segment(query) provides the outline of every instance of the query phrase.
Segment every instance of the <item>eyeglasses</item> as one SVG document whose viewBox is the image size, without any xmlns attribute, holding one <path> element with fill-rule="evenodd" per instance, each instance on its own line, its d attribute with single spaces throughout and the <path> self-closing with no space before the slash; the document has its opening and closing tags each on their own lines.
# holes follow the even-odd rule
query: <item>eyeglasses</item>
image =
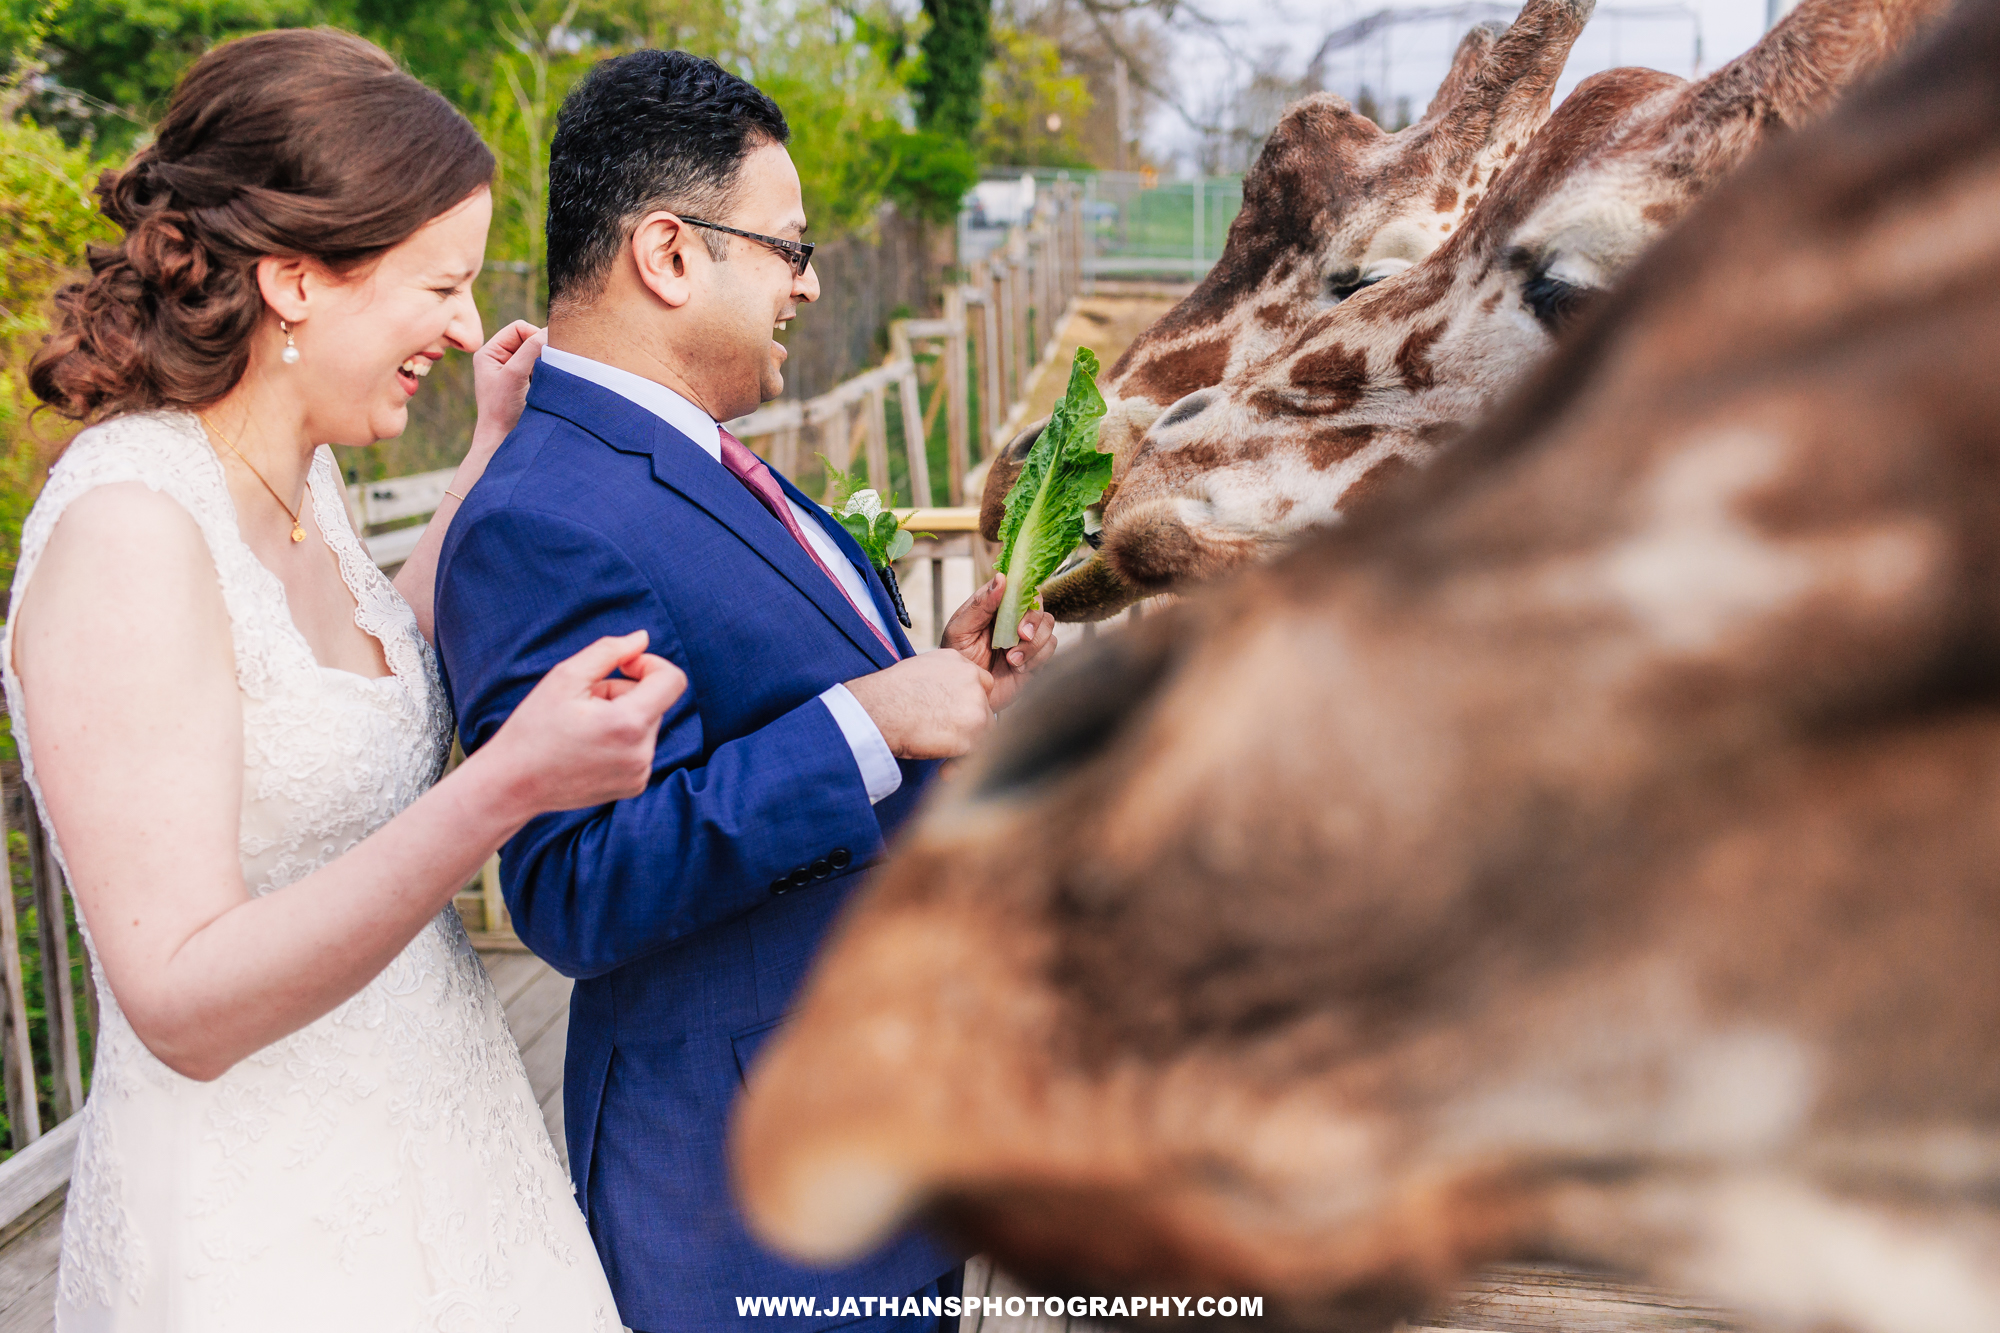
<svg viewBox="0 0 2000 1333">
<path fill-rule="evenodd" d="M 815 243 L 796 241 L 764 235 L 683 216 L 679 219 L 685 224 L 738 236 L 764 244 L 787 258 L 796 277 L 802 277 L 810 264 L 815 248 Z"/>
</svg>

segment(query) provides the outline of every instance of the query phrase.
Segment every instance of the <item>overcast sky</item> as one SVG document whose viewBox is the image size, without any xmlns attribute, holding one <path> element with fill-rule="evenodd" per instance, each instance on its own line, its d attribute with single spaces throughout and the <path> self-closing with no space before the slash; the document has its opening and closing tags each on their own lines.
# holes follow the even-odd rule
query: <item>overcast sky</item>
<svg viewBox="0 0 2000 1333">
<path fill-rule="evenodd" d="M 1765 30 L 1766 0 L 1684 0 L 1657 4 L 1645 0 L 1603 0 L 1573 50 L 1558 90 L 1558 98 L 1591 74 L 1620 65 L 1645 65 L 1687 77 L 1711 71 L 1755 44 Z M 1251 61 L 1274 60 L 1285 77 L 1298 77 L 1329 33 L 1385 8 L 1408 11 L 1452 8 L 1451 0 L 1417 3 L 1377 0 L 1216 0 L 1204 9 L 1231 22 L 1221 39 L 1188 33 L 1177 40 L 1175 77 L 1192 114 L 1211 115 L 1219 90 L 1249 75 Z M 1386 77 L 1389 108 L 1403 95 L 1419 112 L 1441 79 L 1457 40 L 1470 24 L 1460 17 L 1399 24 L 1349 50 L 1328 56 L 1325 68 L 1326 87 L 1351 97 L 1360 84 L 1366 83 L 1379 97 Z M 1175 112 L 1162 109 L 1146 128 L 1148 143 L 1156 152 L 1186 160 L 1194 136 Z"/>
</svg>

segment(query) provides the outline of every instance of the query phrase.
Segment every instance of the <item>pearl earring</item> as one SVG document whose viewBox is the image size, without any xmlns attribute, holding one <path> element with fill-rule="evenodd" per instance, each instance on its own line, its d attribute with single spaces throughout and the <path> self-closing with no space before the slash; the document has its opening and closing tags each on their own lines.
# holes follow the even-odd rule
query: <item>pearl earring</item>
<svg viewBox="0 0 2000 1333">
<path fill-rule="evenodd" d="M 288 365 L 297 364 L 301 358 L 301 354 L 295 345 L 291 331 L 288 323 L 281 320 L 281 331 L 285 333 L 286 344 L 281 353 L 281 361 Z"/>
</svg>

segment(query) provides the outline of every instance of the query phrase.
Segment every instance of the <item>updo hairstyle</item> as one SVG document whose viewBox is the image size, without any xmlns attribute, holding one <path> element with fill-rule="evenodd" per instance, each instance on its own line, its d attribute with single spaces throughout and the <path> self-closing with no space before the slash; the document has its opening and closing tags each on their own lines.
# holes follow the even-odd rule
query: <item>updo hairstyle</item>
<svg viewBox="0 0 2000 1333">
<path fill-rule="evenodd" d="M 254 270 L 265 256 L 306 257 L 345 277 L 360 269 L 490 181 L 495 160 L 464 117 L 375 46 L 354 36 L 326 29 L 295 29 L 245 36 L 209 51 L 181 80 L 153 140 L 120 169 L 103 172 L 96 190 L 102 212 L 125 232 L 122 243 L 89 248 L 89 277 L 55 293 L 55 328 L 30 365 L 30 387 L 54 411 L 79 421 L 162 407 L 200 408 L 224 396 L 243 375 L 265 306 Z"/>
</svg>

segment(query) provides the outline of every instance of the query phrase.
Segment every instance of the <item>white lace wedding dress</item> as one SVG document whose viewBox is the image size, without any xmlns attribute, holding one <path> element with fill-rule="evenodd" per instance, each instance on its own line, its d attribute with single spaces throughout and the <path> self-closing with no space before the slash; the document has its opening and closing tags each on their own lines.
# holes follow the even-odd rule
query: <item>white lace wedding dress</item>
<svg viewBox="0 0 2000 1333">
<path fill-rule="evenodd" d="M 333 1012 L 204 1084 L 172 1072 L 139 1042 L 98 970 L 100 1029 L 63 1232 L 57 1317 L 61 1333 L 308 1333 L 616 1331 L 614 1302 L 534 1100 L 497 997 L 454 912 L 448 907 L 372 983 Z M 137 480 L 181 503 L 204 532 L 230 618 L 243 711 L 245 769 L 239 842 L 244 883 L 253 894 L 281 891 L 377 830 L 438 778 L 451 731 L 433 656 L 406 605 L 368 558 L 348 524 L 330 452 L 322 448 L 311 470 L 311 506 L 357 602 L 357 624 L 380 639 L 393 675 L 375 680 L 318 665 L 290 617 L 281 584 L 242 541 L 221 466 L 198 421 L 181 413 L 125 416 L 83 432 L 60 459 L 26 524 L 0 662 L 24 769 L 39 806 L 24 703 L 12 665 L 12 614 L 63 509 L 93 486 Z"/>
</svg>

